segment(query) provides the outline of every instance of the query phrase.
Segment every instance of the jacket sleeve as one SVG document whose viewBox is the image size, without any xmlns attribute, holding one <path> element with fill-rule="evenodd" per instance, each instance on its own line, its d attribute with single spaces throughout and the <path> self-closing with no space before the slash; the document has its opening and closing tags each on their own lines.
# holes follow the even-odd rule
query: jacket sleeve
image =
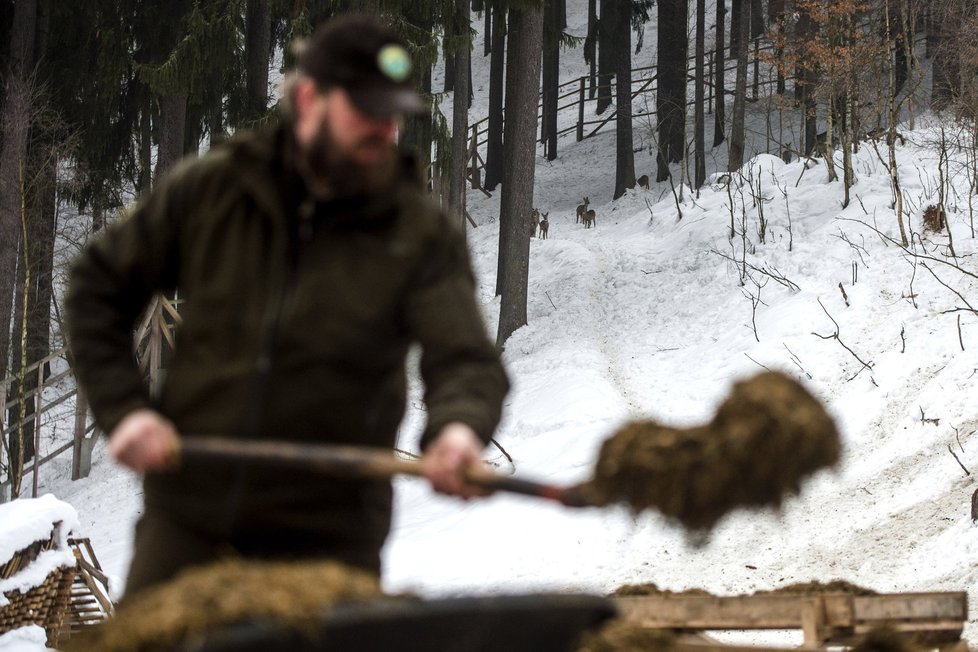
<svg viewBox="0 0 978 652">
<path fill-rule="evenodd" d="M 135 323 L 155 292 L 171 290 L 176 287 L 180 212 L 180 174 L 175 172 L 161 181 L 158 188 L 129 215 L 113 225 L 85 247 L 72 265 L 66 301 L 67 331 L 76 378 L 86 392 L 97 423 L 108 433 L 129 411 L 151 406 L 152 402 L 136 362 L 133 339 Z"/>
<path fill-rule="evenodd" d="M 429 242 L 423 263 L 414 278 L 407 308 L 408 324 L 422 348 L 421 369 L 428 415 L 420 446 L 423 451 L 444 425 L 456 421 L 463 422 L 474 429 L 483 442 L 488 443 L 500 420 L 503 400 L 510 386 L 496 347 L 487 336 L 486 327 L 476 300 L 474 278 L 465 241 L 461 231 L 442 214 L 437 235 Z"/>
</svg>

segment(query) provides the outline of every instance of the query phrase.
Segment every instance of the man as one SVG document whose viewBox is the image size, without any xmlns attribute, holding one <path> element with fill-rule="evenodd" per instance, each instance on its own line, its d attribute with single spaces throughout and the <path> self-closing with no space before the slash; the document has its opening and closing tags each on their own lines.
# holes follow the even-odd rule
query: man
<svg viewBox="0 0 978 652">
<path fill-rule="evenodd" d="M 372 17 L 347 14 L 325 24 L 312 37 L 287 88 L 281 124 L 265 132 L 246 135 L 176 167 L 132 213 L 84 251 L 73 268 L 67 307 L 75 370 L 100 425 L 109 433 L 111 455 L 124 465 L 145 474 L 145 510 L 137 527 L 127 594 L 168 579 L 181 568 L 233 554 L 263 558 L 329 557 L 380 573 L 380 551 L 390 526 L 391 488 L 389 481 L 344 480 L 257 464 L 173 465 L 179 438 L 201 434 L 392 447 L 406 402 L 405 358 L 410 345 L 419 343 L 428 421 L 421 440 L 425 473 L 435 490 L 468 498 L 480 492 L 462 479 L 497 426 L 508 382 L 479 314 L 465 241 L 456 224 L 428 201 L 411 160 L 397 152 L 395 141 L 401 115 L 423 108 L 410 86 L 410 59 L 400 38 Z M 149 397 L 133 360 L 131 328 L 155 292 L 179 289 L 183 322 L 160 397 Z"/>
</svg>

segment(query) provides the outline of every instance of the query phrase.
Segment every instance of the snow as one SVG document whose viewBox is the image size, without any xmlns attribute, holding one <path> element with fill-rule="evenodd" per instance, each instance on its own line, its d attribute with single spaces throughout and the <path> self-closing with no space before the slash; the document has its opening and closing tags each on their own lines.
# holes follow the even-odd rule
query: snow
<svg viewBox="0 0 978 652">
<path fill-rule="evenodd" d="M 33 652 L 46 651 L 51 649 L 46 646 L 46 635 L 45 631 L 42 627 L 35 625 L 19 628 L 6 633 L 0 634 L 0 650 L 7 652 Z"/>
<path fill-rule="evenodd" d="M 67 533 L 78 528 L 78 516 L 76 510 L 69 504 L 59 500 L 53 494 L 46 494 L 34 499 L 24 499 L 0 504 L 0 564 L 5 563 L 17 552 L 40 540 L 46 540 L 50 538 L 54 524 L 60 522 L 60 548 L 67 548 Z"/>
<path fill-rule="evenodd" d="M 974 388 L 978 371 L 978 318 L 964 303 L 978 290 L 976 279 L 945 263 L 976 273 L 968 184 L 963 165 L 952 166 L 948 211 L 957 259 L 947 258 L 947 235 L 923 233 L 920 217 L 925 205 L 936 202 L 938 120 L 921 118 L 897 151 L 916 255 L 900 248 L 887 171 L 869 145 L 854 156 L 857 179 L 849 206 L 842 208 L 842 184 L 827 182 L 825 163 L 785 162 L 763 153 L 763 138 L 729 190 L 719 175 L 697 195 L 685 188 L 681 220 L 668 182 L 633 190 L 614 202 L 614 132 L 575 143 L 572 136 L 560 138 L 558 160 L 538 159 L 533 205 L 550 212 L 549 239 L 531 241 L 527 324 L 508 339 L 503 359 L 514 383 L 496 439 L 514 459 L 512 465 L 492 446 L 486 454 L 499 469 L 529 479 L 567 485 L 587 478 L 602 442 L 628 419 L 653 419 L 681 427 L 708 421 L 734 382 L 767 368 L 782 370 L 804 383 L 836 417 L 845 445 L 842 465 L 813 479 L 778 511 L 739 511 L 724 518 L 707 542 L 695 542 L 655 513 L 632 514 L 622 507 L 571 509 L 531 498 L 503 495 L 467 502 L 435 495 L 421 480 L 397 478 L 394 529 L 384 552 L 384 588 L 435 597 L 558 590 L 604 593 L 626 583 L 652 582 L 669 591 L 700 588 L 719 594 L 749 593 L 797 582 L 843 580 L 886 592 L 978 589 L 978 528 L 971 521 L 972 472 L 978 465 L 978 416 Z M 123 578 L 131 552 L 131 528 L 140 510 L 139 480 L 109 463 L 100 442 L 92 477 L 77 482 L 49 481 L 44 486 L 78 509 L 80 536 L 89 536 L 110 577 Z M 494 296 L 499 197 L 469 192 L 469 210 L 479 226 L 468 234 L 488 331 L 494 338 L 500 300 Z M 424 418 L 420 386 L 414 383 L 398 447 L 412 449 Z M 483 102 L 488 88 L 480 38 L 473 57 L 476 102 Z M 575 208 L 587 194 L 598 216 L 595 229 L 575 224 Z M 579 51 L 562 53 L 562 80 L 584 71 Z M 570 33 L 582 34 L 586 2 L 569 6 Z M 8 540 L 24 512 L 14 520 L 0 518 L 0 549 L 18 546 Z M 636 154 L 636 175 L 654 171 L 654 158 L 642 151 Z M 751 184 L 760 196 L 768 226 L 763 244 Z M 964 628 L 968 643 L 978 643 L 974 617 Z M 721 147 L 707 163 L 721 168 L 726 152 Z M 743 284 L 738 263 L 753 265 L 753 271 Z M 654 46 L 654 24 L 646 27 L 645 48 Z M 732 212 L 738 235 L 728 239 Z M 471 119 L 485 115 L 477 103 Z M 441 108 L 450 115 L 450 96 Z"/>
</svg>

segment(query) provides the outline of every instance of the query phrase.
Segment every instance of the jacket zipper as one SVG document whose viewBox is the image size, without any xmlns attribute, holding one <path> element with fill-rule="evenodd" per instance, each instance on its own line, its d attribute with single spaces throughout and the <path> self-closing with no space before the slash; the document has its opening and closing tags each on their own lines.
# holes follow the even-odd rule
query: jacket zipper
<svg viewBox="0 0 978 652">
<path fill-rule="evenodd" d="M 279 267 L 279 292 L 273 292 L 262 320 L 259 355 L 256 361 L 256 372 L 251 390 L 251 396 L 246 408 L 243 434 L 246 439 L 255 439 L 259 437 L 258 425 L 264 406 L 273 359 L 273 351 L 280 327 L 286 296 L 290 295 L 298 264 L 299 254 L 303 246 L 311 240 L 313 232 L 312 223 L 315 207 L 312 199 L 306 196 L 298 208 L 297 242 L 292 250 L 292 234 L 288 234 L 288 242 Z M 247 465 L 243 462 L 236 468 L 227 503 L 227 531 L 231 534 L 240 511 L 247 477 Z"/>
</svg>

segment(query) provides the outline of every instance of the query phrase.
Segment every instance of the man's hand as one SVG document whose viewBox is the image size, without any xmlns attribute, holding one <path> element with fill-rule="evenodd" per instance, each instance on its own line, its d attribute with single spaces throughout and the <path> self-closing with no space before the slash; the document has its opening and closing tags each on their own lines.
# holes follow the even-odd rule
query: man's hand
<svg viewBox="0 0 978 652">
<path fill-rule="evenodd" d="M 464 475 L 466 469 L 474 467 L 482 467 L 481 455 L 484 445 L 472 429 L 464 424 L 456 422 L 444 426 L 434 440 L 428 446 L 423 457 L 424 474 L 436 491 L 465 499 L 486 494 L 485 490 L 466 482 Z"/>
<path fill-rule="evenodd" d="M 109 452 L 117 462 L 139 473 L 144 473 L 164 470 L 173 467 L 176 463 L 179 450 L 179 437 L 173 424 L 155 411 L 148 409 L 139 409 L 128 414 L 110 433 Z"/>
</svg>

